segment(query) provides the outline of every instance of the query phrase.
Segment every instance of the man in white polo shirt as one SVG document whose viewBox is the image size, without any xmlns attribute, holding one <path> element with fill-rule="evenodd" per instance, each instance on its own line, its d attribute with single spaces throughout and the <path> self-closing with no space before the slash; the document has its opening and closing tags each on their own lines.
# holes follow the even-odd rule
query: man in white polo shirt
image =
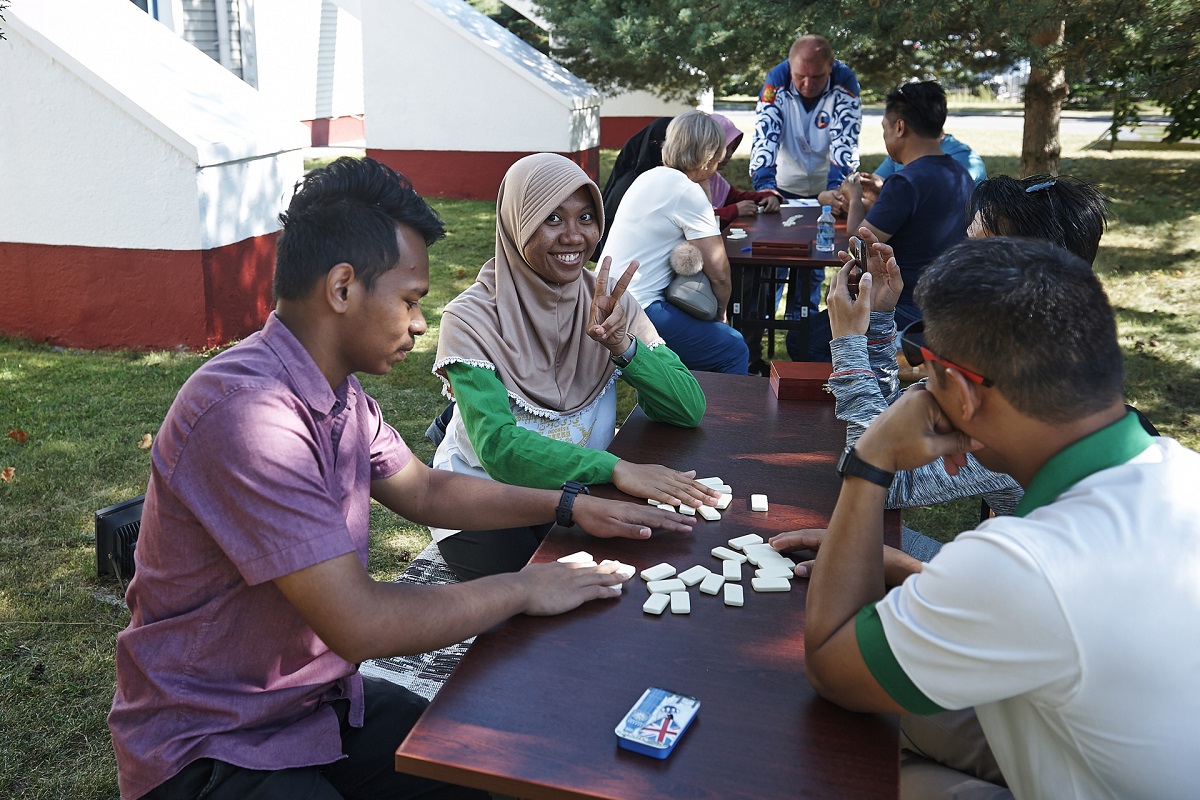
<svg viewBox="0 0 1200 800">
<path fill-rule="evenodd" d="M 1200 730 L 1200 495 L 1200 456 L 1168 438 L 1152 438 L 1122 405 L 1123 359 L 1110 306 L 1088 263 L 1052 245 L 1030 240 L 988 238 L 958 244 L 926 269 L 915 296 L 925 318 L 925 340 L 907 343 L 906 350 L 931 365 L 932 377 L 878 417 L 837 465 L 845 481 L 827 533 L 786 533 L 772 541 L 779 550 L 819 545 L 809 588 L 805 640 L 807 677 L 822 695 L 850 709 L 928 715 L 973 707 L 1002 777 L 990 775 L 996 786 L 947 770 L 936 761 L 966 770 L 967 764 L 918 741 L 902 770 L 903 794 L 916 797 L 1004 796 L 1003 782 L 1017 798 L 1200 798 L 1200 773 L 1193 764 Z M 882 545 L 882 514 L 892 473 L 944 457 L 949 473 L 961 466 L 968 451 L 990 469 L 1011 475 L 1027 490 L 1014 516 L 994 518 L 959 536 L 924 566 Z M 920 731 L 922 717 L 904 717 L 901 732 Z M 836 276 L 830 292 L 845 292 L 845 269 Z M 859 290 L 869 296 L 871 275 Z"/>
</svg>

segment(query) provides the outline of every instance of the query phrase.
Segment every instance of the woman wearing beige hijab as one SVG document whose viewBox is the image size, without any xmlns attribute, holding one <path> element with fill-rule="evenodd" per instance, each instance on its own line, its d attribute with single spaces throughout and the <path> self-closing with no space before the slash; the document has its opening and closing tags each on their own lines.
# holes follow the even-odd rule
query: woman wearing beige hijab
<svg viewBox="0 0 1200 800">
<path fill-rule="evenodd" d="M 600 190 L 577 165 L 556 154 L 534 154 L 512 165 L 498 190 L 495 257 L 484 265 L 475 283 L 445 307 L 434 369 L 457 404 L 432 466 L 529 487 L 558 488 L 570 480 L 585 484 L 612 482 L 625 493 L 669 503 L 696 506 L 717 500 L 710 490 L 685 473 L 657 465 L 632 464 L 604 451 L 616 427 L 616 379 L 623 379 L 638 390 L 641 407 L 651 419 L 687 427 L 697 426 L 706 408 L 702 390 L 625 290 L 637 267 L 634 262 L 610 291 L 607 262 L 596 276 L 583 269 L 604 228 Z M 462 580 L 519 569 L 525 565 L 550 526 L 481 531 L 431 530 L 447 563 Z"/>
</svg>

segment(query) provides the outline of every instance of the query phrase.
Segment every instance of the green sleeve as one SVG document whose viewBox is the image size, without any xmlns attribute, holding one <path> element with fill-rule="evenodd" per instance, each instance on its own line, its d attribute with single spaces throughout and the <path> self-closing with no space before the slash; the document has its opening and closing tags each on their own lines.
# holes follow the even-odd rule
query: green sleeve
<svg viewBox="0 0 1200 800">
<path fill-rule="evenodd" d="M 627 367 L 622 370 L 622 378 L 638 391 L 638 404 L 650 419 L 682 427 L 698 427 L 706 409 L 706 400 L 702 390 L 694 377 L 672 350 L 664 344 L 652 349 L 639 342 L 636 354 Z"/>
<path fill-rule="evenodd" d="M 945 710 L 928 698 L 909 678 L 893 654 L 875 604 L 862 607 L 855 619 L 855 632 L 860 652 L 871 674 L 892 699 L 911 713 L 921 715 L 937 713 Z"/>
<path fill-rule="evenodd" d="M 611 453 L 551 439 L 531 430 L 518 426 L 511 410 L 507 390 L 494 371 L 455 362 L 445 368 L 469 438 L 481 464 L 490 477 L 502 483 L 535 488 L 559 488 L 566 480 L 576 480 L 586 484 L 610 483 L 617 457 Z"/>
</svg>

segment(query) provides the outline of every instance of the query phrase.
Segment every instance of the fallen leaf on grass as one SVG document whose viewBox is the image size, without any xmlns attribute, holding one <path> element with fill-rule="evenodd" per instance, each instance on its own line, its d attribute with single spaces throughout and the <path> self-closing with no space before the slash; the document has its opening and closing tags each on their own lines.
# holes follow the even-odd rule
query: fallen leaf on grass
<svg viewBox="0 0 1200 800">
<path fill-rule="evenodd" d="M 147 450 L 151 448 L 153 441 L 153 436 L 148 433 L 143 435 L 137 444 L 138 449 Z"/>
<path fill-rule="evenodd" d="M 0 471 L 0 479 L 6 483 L 10 482 L 14 479 L 16 471 L 14 467 L 10 466 Z"/>
<path fill-rule="evenodd" d="M 21 444 L 25 444 L 28 439 L 28 433 L 20 429 L 12 429 L 7 435 L 7 437 L 12 439 Z"/>
</svg>

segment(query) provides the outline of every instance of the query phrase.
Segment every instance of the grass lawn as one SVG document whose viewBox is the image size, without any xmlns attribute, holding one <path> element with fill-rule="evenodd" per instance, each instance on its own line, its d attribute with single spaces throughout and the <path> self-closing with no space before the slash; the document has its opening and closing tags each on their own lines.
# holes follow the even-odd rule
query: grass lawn
<svg viewBox="0 0 1200 800">
<path fill-rule="evenodd" d="M 92 511 L 143 492 L 148 478 L 148 452 L 137 447 L 144 434 L 154 434 L 180 385 L 211 353 L 81 352 L 0 338 L 0 437 L 9 430 L 25 431 L 29 439 L 0 438 L 0 468 L 13 467 L 12 480 L 0 483 L 0 798 L 115 798 L 115 771 L 105 718 L 113 694 L 113 640 L 128 620 L 116 579 L 95 577 Z M 1200 182 L 1200 147 L 1123 144 L 1114 152 L 1087 148 L 1088 141 L 1065 136 L 1062 172 L 1099 183 L 1113 199 L 1113 222 L 1096 263 L 1117 313 L 1127 367 L 1127 396 L 1165 432 L 1193 448 L 1200 446 L 1200 319 L 1200 210 L 1195 188 Z M 432 454 L 423 430 L 443 404 L 437 380 L 430 374 L 440 312 L 445 303 L 470 283 L 493 247 L 494 207 L 486 202 L 436 201 L 451 233 L 432 249 L 432 290 L 424 306 L 431 328 L 407 361 L 390 375 L 363 379 L 395 426 L 423 460 Z M 379 579 L 392 579 L 429 539 L 425 531 L 381 511 L 373 517 L 372 573 Z M 969 524 L 979 505 L 969 499 L 942 509 L 906 512 L 907 523 L 945 537 Z M 1020 133 L 963 136 L 985 158 L 991 174 L 1016 174 Z M 877 129 L 863 131 L 863 164 L 869 168 L 883 159 Z M 734 179 L 746 172 L 744 157 L 728 169 Z M 605 172 L 615 154 L 603 153 Z"/>
</svg>

